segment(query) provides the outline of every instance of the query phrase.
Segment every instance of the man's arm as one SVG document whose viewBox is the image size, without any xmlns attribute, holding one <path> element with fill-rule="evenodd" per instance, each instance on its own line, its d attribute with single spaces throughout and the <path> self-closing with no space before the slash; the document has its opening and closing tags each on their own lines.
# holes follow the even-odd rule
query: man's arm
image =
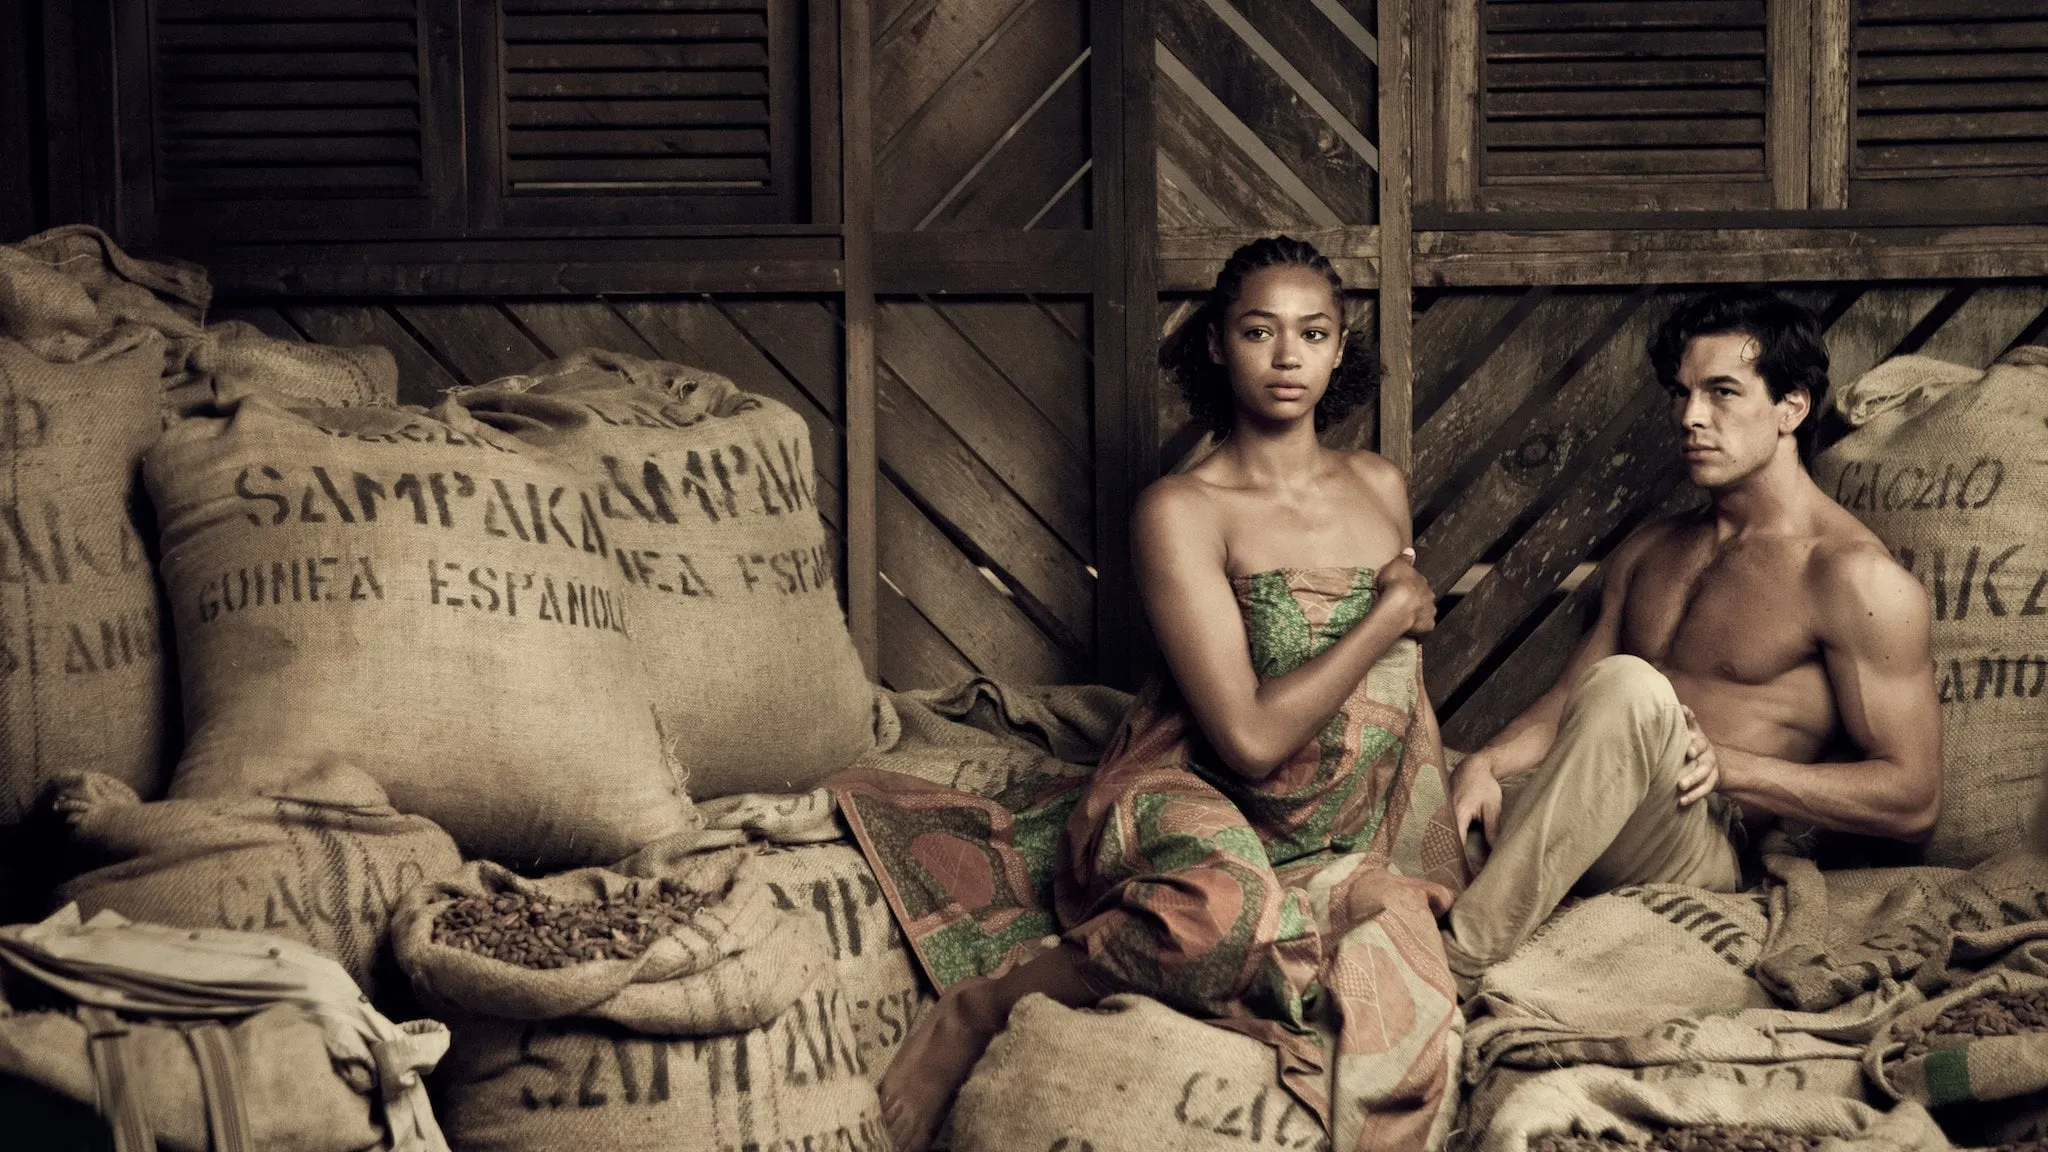
<svg viewBox="0 0 2048 1152">
<path fill-rule="evenodd" d="M 1941 808 L 1940 712 L 1931 666 L 1928 601 L 1922 585 L 1875 546 L 1860 546 L 1817 563 L 1813 594 L 1825 663 L 1843 728 L 1865 758 L 1858 761 L 1802 764 L 1721 747 L 1714 750 L 1720 770 L 1719 792 L 1748 805 L 1836 830 L 1920 842 L 1931 836 Z"/>
<path fill-rule="evenodd" d="M 1555 741 L 1563 711 L 1573 689 L 1597 662 L 1620 651 L 1621 624 L 1629 580 L 1637 562 L 1664 530 L 1660 522 L 1634 532 L 1600 566 L 1600 610 L 1592 627 L 1574 651 L 1554 685 L 1458 767 L 1452 781 L 1453 821 L 1461 840 L 1472 821 L 1480 820 L 1487 839 L 1493 841 L 1501 796 L 1498 780 L 1534 767 L 1542 761 Z"/>
</svg>

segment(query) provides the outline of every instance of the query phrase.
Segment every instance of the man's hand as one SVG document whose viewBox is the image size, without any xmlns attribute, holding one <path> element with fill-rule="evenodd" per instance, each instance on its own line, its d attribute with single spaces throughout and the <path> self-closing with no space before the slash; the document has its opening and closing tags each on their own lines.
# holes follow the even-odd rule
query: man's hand
<svg viewBox="0 0 2048 1152">
<path fill-rule="evenodd" d="M 1688 770 L 1677 783 L 1680 808 L 1692 805 L 1716 790 L 1720 781 L 1720 771 L 1716 750 L 1700 726 L 1696 716 L 1690 706 L 1680 705 L 1687 725 L 1688 741 L 1685 760 Z"/>
<path fill-rule="evenodd" d="M 1419 638 L 1431 632 L 1436 623 L 1434 594 L 1427 580 L 1414 565 L 1414 549 L 1407 548 L 1376 572 L 1375 593 L 1378 602 L 1386 605 L 1388 610 L 1409 614 L 1403 630 L 1405 635 Z"/>
<path fill-rule="evenodd" d="M 1484 753 L 1474 753 L 1463 761 L 1454 773 L 1451 782 L 1452 815 L 1459 843 L 1463 843 L 1474 820 L 1479 820 L 1486 841 L 1490 845 L 1496 841 L 1497 827 L 1502 800 L 1502 789 Z"/>
</svg>

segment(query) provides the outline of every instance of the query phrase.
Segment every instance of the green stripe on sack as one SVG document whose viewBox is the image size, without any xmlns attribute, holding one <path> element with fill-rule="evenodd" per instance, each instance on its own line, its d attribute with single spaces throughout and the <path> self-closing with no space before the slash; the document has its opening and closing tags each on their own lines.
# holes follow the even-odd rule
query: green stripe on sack
<svg viewBox="0 0 2048 1152">
<path fill-rule="evenodd" d="M 1968 1047 L 1929 1052 L 1925 1060 L 1924 1069 L 1929 1096 L 1929 1107 L 1940 1107 L 1951 1103 L 1973 1099 L 1968 1064 Z"/>
</svg>

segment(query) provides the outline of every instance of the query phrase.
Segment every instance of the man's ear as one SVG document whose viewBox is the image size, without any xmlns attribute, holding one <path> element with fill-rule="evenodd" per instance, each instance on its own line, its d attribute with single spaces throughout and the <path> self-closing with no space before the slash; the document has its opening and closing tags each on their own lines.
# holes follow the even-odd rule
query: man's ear
<svg viewBox="0 0 2048 1152">
<path fill-rule="evenodd" d="M 1811 412 L 1812 400 L 1811 393 L 1804 388 L 1790 390 L 1779 402 L 1781 413 L 1780 419 L 1781 433 L 1788 434 L 1798 428 Z"/>
<path fill-rule="evenodd" d="M 1221 365 L 1225 363 L 1222 350 L 1220 335 L 1215 325 L 1209 325 L 1206 330 L 1207 342 L 1210 359 L 1217 365 Z"/>
</svg>

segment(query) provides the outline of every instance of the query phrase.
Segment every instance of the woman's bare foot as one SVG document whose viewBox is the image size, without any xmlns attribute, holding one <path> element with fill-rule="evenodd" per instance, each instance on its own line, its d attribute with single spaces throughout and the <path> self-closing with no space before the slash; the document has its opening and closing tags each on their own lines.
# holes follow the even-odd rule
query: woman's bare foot
<svg viewBox="0 0 2048 1152">
<path fill-rule="evenodd" d="M 1006 1025 L 1011 1009 L 1026 996 L 1037 992 L 1071 1008 L 1092 1005 L 1102 996 L 1085 975 L 1082 955 L 1074 946 L 1062 944 L 996 978 L 975 978 L 953 986 L 920 1020 L 893 1059 L 878 1085 L 882 1117 L 897 1152 L 926 1152 L 957 1093 L 996 1034 Z"/>
<path fill-rule="evenodd" d="M 878 1085 L 882 1118 L 897 1152 L 922 1152 L 929 1147 L 955 1095 L 1004 1022 L 999 1018 L 989 1021 L 985 995 L 991 982 L 984 978 L 968 981 L 947 991 L 922 1017 L 891 1062 Z"/>
</svg>

